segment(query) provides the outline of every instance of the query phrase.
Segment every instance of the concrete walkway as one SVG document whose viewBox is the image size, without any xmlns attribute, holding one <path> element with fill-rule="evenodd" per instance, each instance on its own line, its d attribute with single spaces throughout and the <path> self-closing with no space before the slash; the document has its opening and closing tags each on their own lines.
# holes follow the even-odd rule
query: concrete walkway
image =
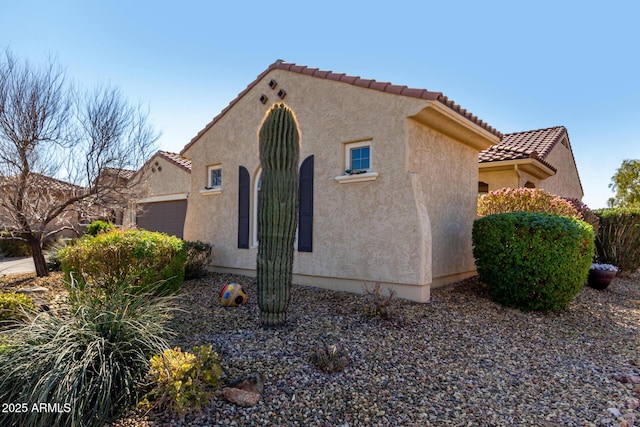
<svg viewBox="0 0 640 427">
<path fill-rule="evenodd" d="M 0 275 L 8 274 L 27 273 L 31 273 L 35 272 L 34 262 L 32 258 L 0 258 Z"/>
</svg>

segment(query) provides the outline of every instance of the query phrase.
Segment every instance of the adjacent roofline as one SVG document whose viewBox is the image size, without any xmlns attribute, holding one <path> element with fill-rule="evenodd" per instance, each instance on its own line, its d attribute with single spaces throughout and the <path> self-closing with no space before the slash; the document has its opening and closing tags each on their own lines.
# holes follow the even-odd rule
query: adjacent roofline
<svg viewBox="0 0 640 427">
<path fill-rule="evenodd" d="M 479 165 L 479 172 L 492 172 L 516 169 L 522 170 L 539 179 L 545 179 L 554 175 L 558 171 L 548 163 L 542 161 L 536 156 L 529 156 L 528 158 L 524 158 L 512 160 L 493 161 L 481 163 Z"/>
<path fill-rule="evenodd" d="M 173 164 L 179 167 L 189 173 L 191 173 L 191 167 L 185 164 L 186 161 L 190 164 L 192 163 L 189 159 L 183 158 L 185 162 L 178 161 L 175 157 L 183 157 L 178 153 L 176 153 L 165 151 L 160 150 L 155 154 L 161 157 Z"/>
<path fill-rule="evenodd" d="M 371 79 L 363 79 L 358 76 L 350 76 L 343 73 L 336 73 L 285 62 L 281 59 L 273 63 L 253 81 L 197 134 L 181 151 L 181 156 L 205 133 L 217 122 L 247 93 L 263 78 L 270 72 L 277 69 L 288 71 L 323 79 L 332 80 L 383 92 L 438 102 L 465 118 L 475 125 L 502 139 L 501 133 L 445 96 L 440 92 L 432 92 L 425 89 L 410 88 L 406 86 L 395 85 L 387 82 L 381 82 Z"/>
</svg>

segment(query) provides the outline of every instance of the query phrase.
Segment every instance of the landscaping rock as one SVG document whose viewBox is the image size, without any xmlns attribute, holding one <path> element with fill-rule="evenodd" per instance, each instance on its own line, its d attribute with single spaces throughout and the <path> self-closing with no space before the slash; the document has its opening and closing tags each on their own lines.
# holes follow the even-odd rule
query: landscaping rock
<svg viewBox="0 0 640 427">
<path fill-rule="evenodd" d="M 236 380 L 229 384 L 228 388 L 235 388 L 262 395 L 264 390 L 264 380 L 263 376 L 259 373 L 253 373 L 247 377 Z"/>
<path fill-rule="evenodd" d="M 248 407 L 254 406 L 261 399 L 264 388 L 264 379 L 260 373 L 255 373 L 245 378 L 242 378 L 232 382 L 229 386 L 223 389 L 223 396 L 229 401 L 239 406 Z"/>
<path fill-rule="evenodd" d="M 260 401 L 261 395 L 257 393 L 236 388 L 231 388 L 227 387 L 223 389 L 223 396 L 230 402 L 236 405 L 244 407 L 250 407 L 254 406 Z"/>
<path fill-rule="evenodd" d="M 16 293 L 21 293 L 27 295 L 38 293 L 44 293 L 49 292 L 49 289 L 41 286 L 34 286 L 32 287 L 22 288 L 17 290 Z"/>
</svg>

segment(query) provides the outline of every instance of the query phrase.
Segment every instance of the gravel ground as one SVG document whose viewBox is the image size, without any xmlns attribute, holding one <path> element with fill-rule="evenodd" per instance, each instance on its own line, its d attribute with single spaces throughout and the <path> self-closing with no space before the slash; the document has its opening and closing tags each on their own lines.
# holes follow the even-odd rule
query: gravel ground
<svg viewBox="0 0 640 427">
<path fill-rule="evenodd" d="M 489 299 L 486 288 L 474 278 L 433 292 L 431 302 L 424 305 L 398 300 L 396 315 L 390 322 L 364 316 L 362 296 L 298 286 L 293 286 L 287 326 L 277 330 L 259 327 L 255 280 L 243 276 L 217 275 L 185 283 L 178 299 L 181 309 L 171 327 L 178 333 L 172 344 L 186 348 L 210 342 L 220 355 L 226 383 L 259 371 L 265 378 L 264 399 L 252 408 L 236 407 L 217 395 L 203 412 L 175 420 L 166 414 L 131 412 L 114 426 L 149 426 L 270 425 L 283 426 L 511 426 L 627 426 L 640 425 L 640 333 L 640 278 L 618 279 L 604 292 L 586 287 L 564 313 L 526 313 L 502 307 Z M 307 361 L 310 351 L 320 343 L 340 344 L 349 352 L 349 365 L 342 373 L 324 374 Z M 250 296 L 246 307 L 224 308 L 219 305 L 218 290 L 229 281 L 241 283 Z"/>
</svg>

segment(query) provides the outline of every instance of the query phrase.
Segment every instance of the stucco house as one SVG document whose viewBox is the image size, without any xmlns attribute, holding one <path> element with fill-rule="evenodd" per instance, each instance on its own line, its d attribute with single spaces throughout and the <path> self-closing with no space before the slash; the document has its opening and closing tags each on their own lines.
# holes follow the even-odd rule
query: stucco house
<svg viewBox="0 0 640 427">
<path fill-rule="evenodd" d="M 479 170 L 478 193 L 484 193 L 506 187 L 513 188 L 542 188 L 553 194 L 581 200 L 583 196 L 583 191 L 566 127 L 561 126 L 514 133 L 504 135 L 500 143 L 481 151 L 479 155 Z"/>
<path fill-rule="evenodd" d="M 377 282 L 394 289 L 399 297 L 422 302 L 429 300 L 430 289 L 476 274 L 471 243 L 471 228 L 476 215 L 479 152 L 501 141 L 500 133 L 440 93 L 382 82 L 276 61 L 263 72 L 185 146 L 180 154 L 191 160 L 191 182 L 184 231 L 184 239 L 208 241 L 214 246 L 213 270 L 255 275 L 257 246 L 256 209 L 260 185 L 260 164 L 258 154 L 258 131 L 267 112 L 275 103 L 284 103 L 294 111 L 300 134 L 300 201 L 297 246 L 294 262 L 294 282 L 350 292 L 362 292 L 364 285 Z"/>
<path fill-rule="evenodd" d="M 134 175 L 131 180 L 131 191 L 134 196 L 134 201 L 129 211 L 125 222 L 125 226 L 134 226 L 151 231 L 159 231 L 182 238 L 187 207 L 187 200 L 189 195 L 191 182 L 191 161 L 175 153 L 160 150 L 153 155 Z"/>
<path fill-rule="evenodd" d="M 47 240 L 76 237 L 78 231 L 82 230 L 82 225 L 87 212 L 82 212 L 74 206 L 69 206 L 44 227 L 44 219 L 50 211 L 56 209 L 64 200 L 81 195 L 86 193 L 86 188 L 48 176 L 37 173 L 31 173 L 28 177 L 24 203 L 26 219 L 31 229 L 43 231 Z M 21 230 L 20 221 L 15 214 L 15 196 L 20 191 L 16 188 L 21 185 L 16 176 L 11 177 L 0 177 L 0 231 L 10 233 L 17 233 Z"/>
</svg>

